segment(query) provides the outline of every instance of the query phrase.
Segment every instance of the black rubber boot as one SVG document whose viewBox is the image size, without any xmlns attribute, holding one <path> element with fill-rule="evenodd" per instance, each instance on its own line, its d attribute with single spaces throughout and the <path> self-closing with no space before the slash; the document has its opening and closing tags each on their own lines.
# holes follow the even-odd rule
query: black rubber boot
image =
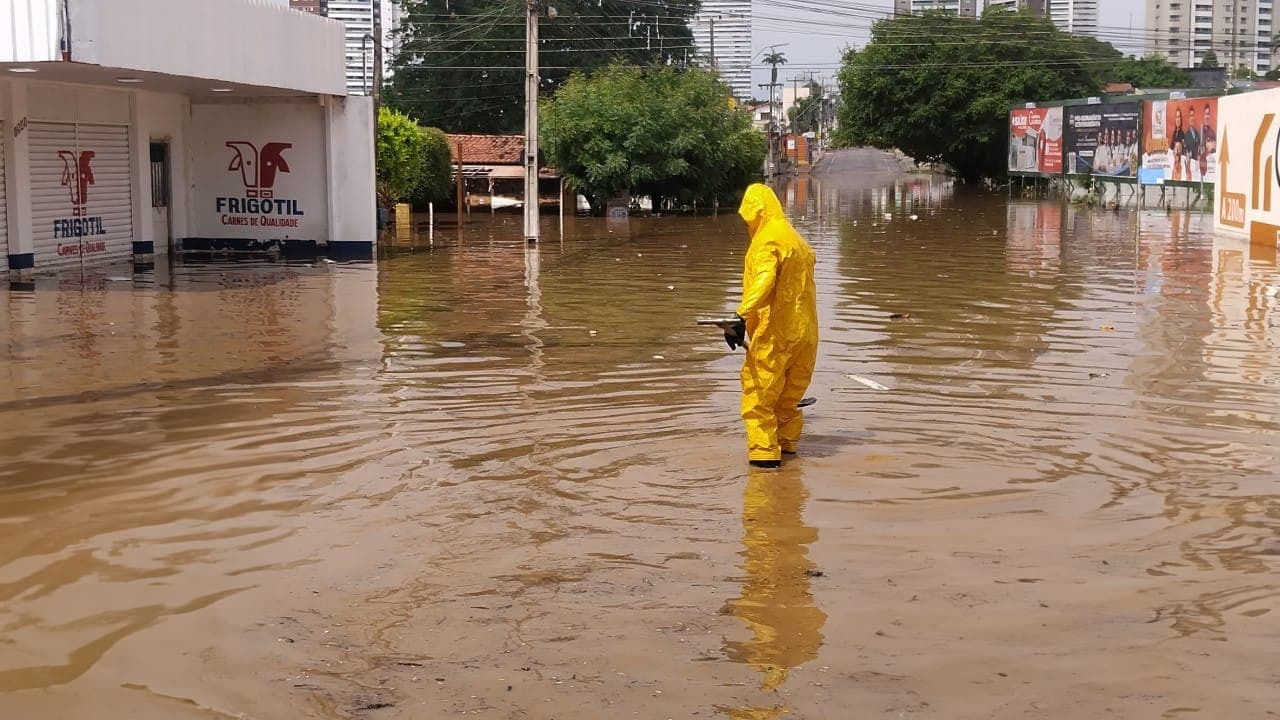
<svg viewBox="0 0 1280 720">
<path fill-rule="evenodd" d="M 774 460 L 749 460 L 749 465 L 753 467 L 771 469 L 776 469 L 781 467 L 781 460 Z"/>
</svg>

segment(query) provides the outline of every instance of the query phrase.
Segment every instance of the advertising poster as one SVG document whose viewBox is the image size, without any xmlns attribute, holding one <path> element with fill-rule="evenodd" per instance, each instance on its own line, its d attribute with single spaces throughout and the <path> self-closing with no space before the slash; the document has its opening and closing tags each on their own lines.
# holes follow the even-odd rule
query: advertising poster
<svg viewBox="0 0 1280 720">
<path fill-rule="evenodd" d="M 1061 107 L 1017 109 L 1010 113 L 1010 139 L 1008 168 L 1010 172 L 1060 174 L 1062 167 L 1063 112 Z"/>
<path fill-rule="evenodd" d="M 1067 107 L 1066 112 L 1065 152 L 1068 173 L 1102 175 L 1116 177 L 1136 177 L 1139 164 L 1139 120 L 1142 113 L 1140 103 L 1122 103 L 1110 105 L 1088 105 Z"/>
<path fill-rule="evenodd" d="M 1144 146 L 1142 166 L 1146 170 L 1161 170 L 1165 181 L 1180 182 L 1216 182 L 1218 165 L 1216 126 L 1218 111 L 1218 98 L 1194 98 L 1149 102 L 1144 107 Z"/>
</svg>

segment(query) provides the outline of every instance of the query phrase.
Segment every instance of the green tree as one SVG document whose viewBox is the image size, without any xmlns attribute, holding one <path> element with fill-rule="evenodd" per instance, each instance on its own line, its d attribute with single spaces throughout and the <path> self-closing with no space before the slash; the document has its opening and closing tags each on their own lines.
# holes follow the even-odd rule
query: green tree
<svg viewBox="0 0 1280 720">
<path fill-rule="evenodd" d="M 807 84 L 808 95 L 795 103 L 788 111 L 788 118 L 794 133 L 803 133 L 815 131 L 821 122 L 827 101 L 823 95 L 823 87 L 817 83 L 811 82 Z"/>
<path fill-rule="evenodd" d="M 1216 68 L 1220 67 L 1220 61 L 1214 50 L 1210 49 L 1205 54 L 1199 66 L 1202 68 Z"/>
<path fill-rule="evenodd" d="M 384 107 L 379 110 L 376 144 L 376 194 L 381 207 L 390 208 L 413 193 L 420 182 L 427 140 L 418 124 L 409 116 Z"/>
<path fill-rule="evenodd" d="M 400 31 L 401 49 L 391 63 L 394 73 L 383 95 L 385 102 L 447 132 L 496 133 L 518 132 L 523 125 L 524 92 L 525 4 L 511 0 L 404 0 L 405 20 Z M 633 0 L 552 0 L 558 17 L 540 21 L 540 92 L 551 95 L 575 70 L 587 70 L 618 62 L 640 65 L 659 64 L 686 68 L 699 60 L 688 24 L 698 6 L 698 0 L 664 0 L 660 2 L 637 2 Z"/>
<path fill-rule="evenodd" d="M 622 192 L 653 197 L 656 205 L 668 197 L 685 204 L 728 200 L 759 176 L 765 153 L 765 139 L 752 127 L 749 113 L 737 107 L 728 88 L 708 72 L 614 65 L 588 76 L 584 72 L 573 75 L 543 107 L 541 122 L 543 147 L 549 163 L 558 169 L 572 187 L 586 196 L 595 212 L 602 212 L 608 199 Z"/>
<path fill-rule="evenodd" d="M 412 197 L 417 204 L 441 201 L 449 197 L 454 186 L 453 181 L 452 152 L 446 134 L 437 128 L 421 128 L 425 143 L 423 152 L 419 183 Z"/>
<path fill-rule="evenodd" d="M 1114 82 L 1127 82 L 1138 88 L 1186 88 L 1192 83 L 1190 75 L 1159 55 L 1149 55 L 1140 59 L 1134 58 L 1125 58 L 1119 61 L 1109 75 L 1109 79 Z"/>
<path fill-rule="evenodd" d="M 939 161 L 951 166 L 966 182 L 1006 174 L 1005 152 L 1009 108 L 1028 101 L 1080 97 L 1096 94 L 1122 54 L 1106 43 L 1061 32 L 1050 21 L 1027 12 L 989 11 L 977 20 L 934 12 L 879 21 L 873 28 L 871 40 L 862 51 L 846 51 L 838 78 L 841 91 L 837 143 L 898 148 L 920 161 Z"/>
<path fill-rule="evenodd" d="M 1241 64 L 1237 67 L 1233 75 L 1235 79 L 1248 80 L 1258 80 L 1258 74 L 1246 65 Z"/>
</svg>

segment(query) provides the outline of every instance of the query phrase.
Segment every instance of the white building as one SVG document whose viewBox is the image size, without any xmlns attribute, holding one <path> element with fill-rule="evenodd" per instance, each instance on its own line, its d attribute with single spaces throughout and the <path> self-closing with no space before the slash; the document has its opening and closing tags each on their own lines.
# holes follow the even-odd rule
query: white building
<svg viewBox="0 0 1280 720">
<path fill-rule="evenodd" d="M 979 12 L 979 0 L 895 0 L 894 9 L 896 15 L 904 15 L 918 13 L 930 10 L 943 10 L 953 12 L 965 17 L 976 17 Z"/>
<path fill-rule="evenodd" d="M 1146 52 L 1161 55 L 1182 67 L 1198 67 L 1211 49 L 1222 67 L 1233 68 L 1243 65 L 1259 73 L 1265 73 L 1272 68 L 1272 39 L 1276 28 L 1274 0 L 1147 0 L 1148 22 Z"/>
<path fill-rule="evenodd" d="M 706 57 L 722 78 L 733 90 L 735 96 L 741 99 L 753 98 L 751 83 L 752 39 L 752 13 L 750 0 L 704 0 L 691 25 L 691 29 L 698 52 Z"/>
<path fill-rule="evenodd" d="M 1055 26 L 1061 30 L 1080 35 L 1098 36 L 1098 0 L 1046 0 L 1048 15 Z"/>
<path fill-rule="evenodd" d="M 347 97 L 342 55 L 343 29 L 337 22 L 291 11 L 279 0 L 11 0 L 0 18 L 0 249 L 12 277 L 115 259 L 147 259 L 157 253 L 196 249 L 286 249 L 371 250 L 375 236 L 373 121 L 369 99 Z"/>
<path fill-rule="evenodd" d="M 327 0 L 327 17 L 342 22 L 345 28 L 345 49 L 346 81 L 348 93 L 366 95 L 371 91 L 374 80 L 374 61 L 373 34 L 374 0 Z"/>
<path fill-rule="evenodd" d="M 1044 7 L 1046 0 L 986 0 L 985 5 L 987 9 L 996 8 L 1000 8 L 1008 11 L 1029 10 L 1037 15 L 1044 15 Z"/>
</svg>

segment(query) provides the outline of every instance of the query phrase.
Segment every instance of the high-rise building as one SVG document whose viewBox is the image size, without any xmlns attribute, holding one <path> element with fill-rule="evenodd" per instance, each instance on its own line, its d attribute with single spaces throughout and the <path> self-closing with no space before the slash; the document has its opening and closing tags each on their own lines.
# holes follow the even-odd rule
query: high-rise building
<svg viewBox="0 0 1280 720">
<path fill-rule="evenodd" d="M 751 0 L 703 0 L 700 11 L 694 17 L 691 28 L 698 54 L 703 55 L 740 100 L 753 98 L 751 82 L 752 40 L 752 21 Z"/>
<path fill-rule="evenodd" d="M 371 91 L 375 76 L 374 61 L 373 17 L 375 0 L 289 0 L 290 6 L 297 10 L 324 15 L 345 24 L 345 56 L 347 85 L 349 94 L 364 95 Z M 389 34 L 392 29 L 386 21 L 388 17 L 387 9 L 383 6 L 384 24 L 384 34 Z M 380 5 L 386 6 L 394 0 L 381 0 Z M 389 54 L 384 57 L 384 66 L 390 59 Z M 384 48 L 389 45 L 384 38 L 383 42 Z"/>
<path fill-rule="evenodd" d="M 1029 10 L 1037 15 L 1043 16 L 1045 13 L 1045 4 L 1046 0 L 986 0 L 986 8 L 1001 8 L 1008 11 Z"/>
<path fill-rule="evenodd" d="M 1271 69 L 1273 37 L 1275 30 L 1275 3 L 1270 0 L 1147 0 L 1147 53 L 1160 55 L 1183 67 L 1199 67 L 1210 50 L 1217 56 L 1219 65 L 1229 68 L 1244 66 L 1258 73 L 1264 73 Z"/>
<path fill-rule="evenodd" d="M 324 15 L 326 2 L 323 0 L 289 0 L 289 6 L 297 10 L 314 14 Z"/>
<path fill-rule="evenodd" d="M 944 10 L 954 12 L 961 16 L 968 17 L 977 17 L 979 8 L 979 0 L 895 0 L 895 15 L 903 15 L 917 13 L 929 10 Z"/>
<path fill-rule="evenodd" d="M 1048 14 L 1055 26 L 1061 30 L 1075 34 L 1096 36 L 1098 32 L 1098 0 L 1046 0 Z"/>
<path fill-rule="evenodd" d="M 327 0 L 327 17 L 344 22 L 346 29 L 345 53 L 347 85 L 350 94 L 368 94 L 371 90 L 374 80 L 373 15 L 374 0 Z"/>
</svg>

